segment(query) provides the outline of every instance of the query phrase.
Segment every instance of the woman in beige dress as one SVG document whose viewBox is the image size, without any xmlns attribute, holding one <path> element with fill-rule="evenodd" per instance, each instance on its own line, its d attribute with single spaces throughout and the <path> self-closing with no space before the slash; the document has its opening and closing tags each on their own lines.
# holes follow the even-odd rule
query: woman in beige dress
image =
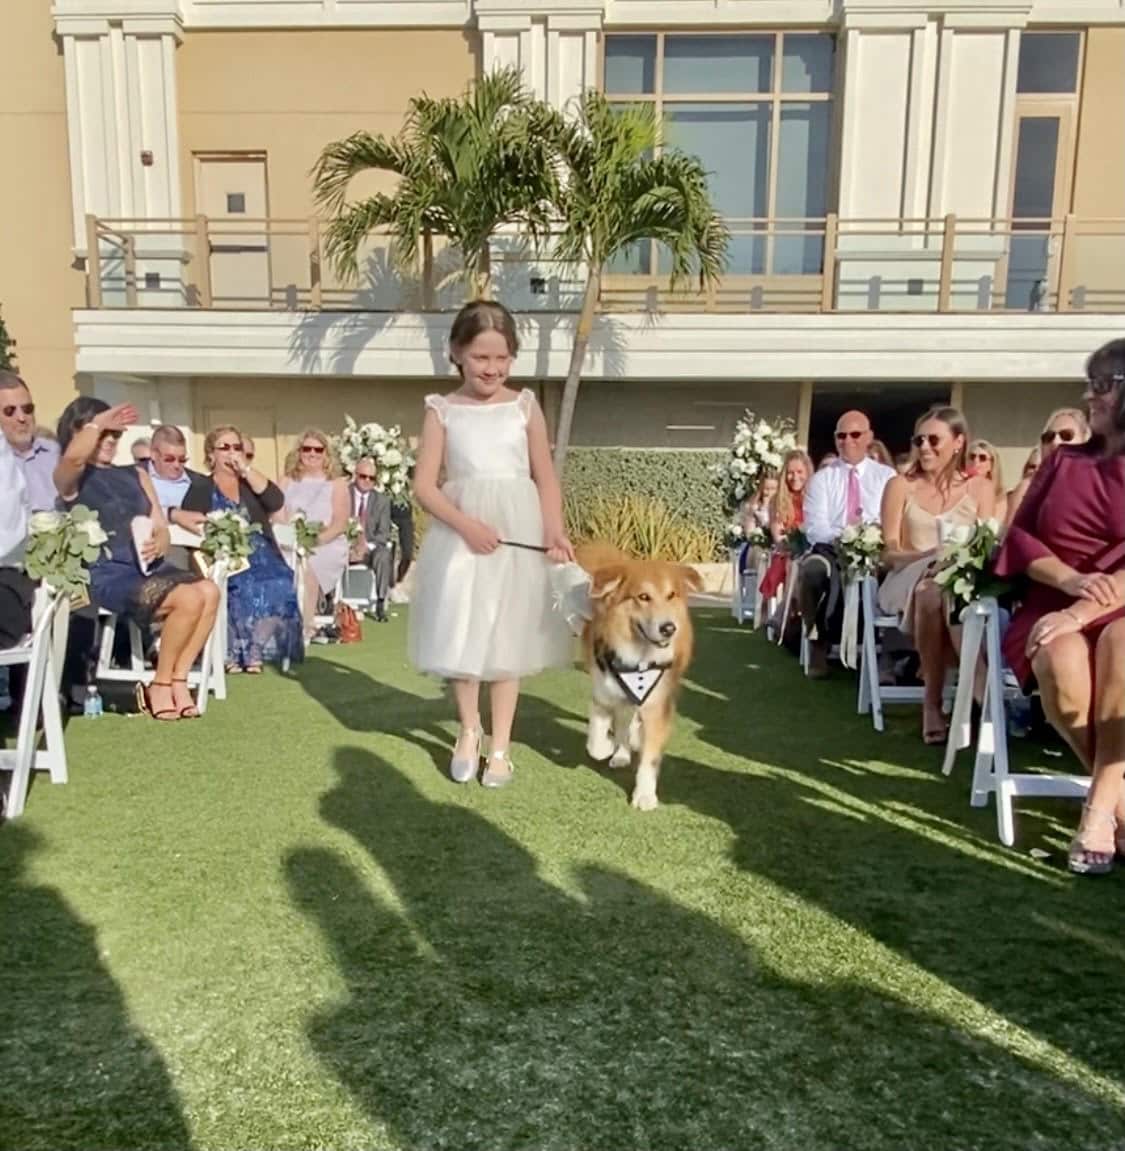
<svg viewBox="0 0 1125 1151">
<path fill-rule="evenodd" d="M 881 515 L 884 538 L 884 564 L 891 569 L 878 592 L 881 611 L 900 616 L 902 632 L 911 635 L 920 658 L 925 694 L 923 709 L 923 740 L 931 745 L 944 742 L 948 730 L 941 706 L 946 669 L 955 653 L 960 634 L 950 626 L 942 589 L 931 577 L 939 561 L 942 545 L 956 526 L 971 526 L 994 515 L 995 495 L 992 482 L 984 477 L 967 475 L 967 447 L 970 435 L 964 416 L 956 409 L 946 407 L 929 410 L 915 425 L 913 465 L 904 473 L 890 480 L 884 492 Z"/>
</svg>

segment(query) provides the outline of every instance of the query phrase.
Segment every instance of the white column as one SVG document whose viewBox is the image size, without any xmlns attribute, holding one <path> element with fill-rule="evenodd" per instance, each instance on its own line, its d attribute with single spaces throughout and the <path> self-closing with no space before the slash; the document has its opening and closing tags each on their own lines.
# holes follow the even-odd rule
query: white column
<svg viewBox="0 0 1125 1151">
<path fill-rule="evenodd" d="M 90 213 L 105 217 L 176 217 L 182 214 L 176 98 L 175 50 L 180 38 L 180 24 L 173 16 L 114 20 L 61 17 L 56 21 L 63 48 L 67 101 L 74 249 L 80 255 L 86 254 L 85 216 Z"/>
</svg>

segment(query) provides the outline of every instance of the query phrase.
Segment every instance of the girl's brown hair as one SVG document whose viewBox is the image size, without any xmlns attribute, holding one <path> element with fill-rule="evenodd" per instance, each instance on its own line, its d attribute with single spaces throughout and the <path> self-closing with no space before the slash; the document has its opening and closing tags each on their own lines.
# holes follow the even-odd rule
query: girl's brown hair
<svg viewBox="0 0 1125 1151">
<path fill-rule="evenodd" d="M 286 469 L 286 473 L 291 479 L 300 480 L 305 472 L 300 450 L 301 445 L 307 440 L 315 440 L 325 447 L 324 460 L 324 478 L 331 480 L 336 478 L 341 474 L 335 452 L 330 439 L 324 431 L 314 427 L 309 427 L 304 430 L 297 440 L 297 445 L 294 452 L 295 458 L 291 466 Z"/>
<path fill-rule="evenodd" d="M 204 457 L 209 468 L 214 471 L 214 448 L 226 434 L 232 433 L 241 445 L 242 439 L 240 430 L 232 425 L 219 425 L 208 432 L 204 440 Z"/>
<path fill-rule="evenodd" d="M 793 497 L 785 478 L 789 464 L 795 460 L 802 463 L 806 471 L 806 488 L 814 473 L 814 469 L 811 459 L 804 450 L 799 448 L 788 451 L 783 459 L 780 471 L 780 481 L 778 490 L 771 503 L 771 521 L 790 526 L 794 521 L 794 508 Z"/>
<path fill-rule="evenodd" d="M 453 320 L 449 338 L 451 360 L 461 373 L 460 354 L 477 336 L 486 331 L 497 331 L 503 338 L 512 357 L 518 354 L 519 342 L 514 319 L 508 309 L 498 302 L 486 300 L 477 300 L 464 305 Z"/>
<path fill-rule="evenodd" d="M 959 436 L 963 439 L 961 446 L 947 469 L 948 473 L 964 475 L 967 471 L 968 446 L 970 441 L 970 430 L 965 415 L 958 409 L 947 406 L 938 406 L 927 411 L 916 421 L 915 428 L 916 435 L 927 422 L 936 421 L 946 424 L 954 438 Z M 912 464 L 906 474 L 907 478 L 918 478 L 922 473 L 918 451 L 914 449 Z"/>
</svg>

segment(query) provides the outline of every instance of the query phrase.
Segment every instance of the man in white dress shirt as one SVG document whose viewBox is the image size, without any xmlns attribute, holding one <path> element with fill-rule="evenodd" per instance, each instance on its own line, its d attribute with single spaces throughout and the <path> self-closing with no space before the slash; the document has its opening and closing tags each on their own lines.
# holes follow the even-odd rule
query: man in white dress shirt
<svg viewBox="0 0 1125 1151">
<path fill-rule="evenodd" d="M 32 585 L 24 573 L 22 565 L 31 509 L 24 469 L 4 435 L 0 437 L 0 646 L 5 647 L 18 643 L 29 631 Z"/>
<path fill-rule="evenodd" d="M 838 620 L 828 618 L 835 565 L 833 546 L 845 527 L 853 523 L 880 523 L 884 487 L 895 474 L 894 470 L 867 456 L 874 435 L 868 417 L 860 411 L 848 411 L 840 417 L 834 434 L 838 460 L 814 474 L 807 487 L 804 499 L 804 530 L 813 550 L 800 564 L 798 599 L 804 627 L 810 638 L 809 678 L 824 678 L 828 672 L 827 655 L 831 628 Z M 839 615 L 834 609 L 842 604 L 831 604 L 833 617 Z"/>
</svg>

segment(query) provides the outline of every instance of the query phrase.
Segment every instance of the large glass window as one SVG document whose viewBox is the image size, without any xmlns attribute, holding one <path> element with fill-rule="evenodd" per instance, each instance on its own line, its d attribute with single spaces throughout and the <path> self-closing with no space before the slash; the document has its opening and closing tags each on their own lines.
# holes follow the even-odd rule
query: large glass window
<svg viewBox="0 0 1125 1151">
<path fill-rule="evenodd" d="M 1020 94 L 1073 94 L 1077 92 L 1081 38 L 1080 32 L 1024 32 L 1021 37 L 1018 68 L 1017 89 Z"/>
<path fill-rule="evenodd" d="M 623 103 L 651 102 L 666 125 L 666 143 L 699 157 L 708 171 L 713 199 L 732 230 L 728 270 L 732 274 L 809 274 L 821 271 L 823 252 L 822 232 L 827 205 L 835 42 L 827 33 L 753 33 L 607 35 L 605 51 L 605 90 L 610 97 Z M 645 244 L 615 266 L 645 272 L 664 265 Z"/>
</svg>

